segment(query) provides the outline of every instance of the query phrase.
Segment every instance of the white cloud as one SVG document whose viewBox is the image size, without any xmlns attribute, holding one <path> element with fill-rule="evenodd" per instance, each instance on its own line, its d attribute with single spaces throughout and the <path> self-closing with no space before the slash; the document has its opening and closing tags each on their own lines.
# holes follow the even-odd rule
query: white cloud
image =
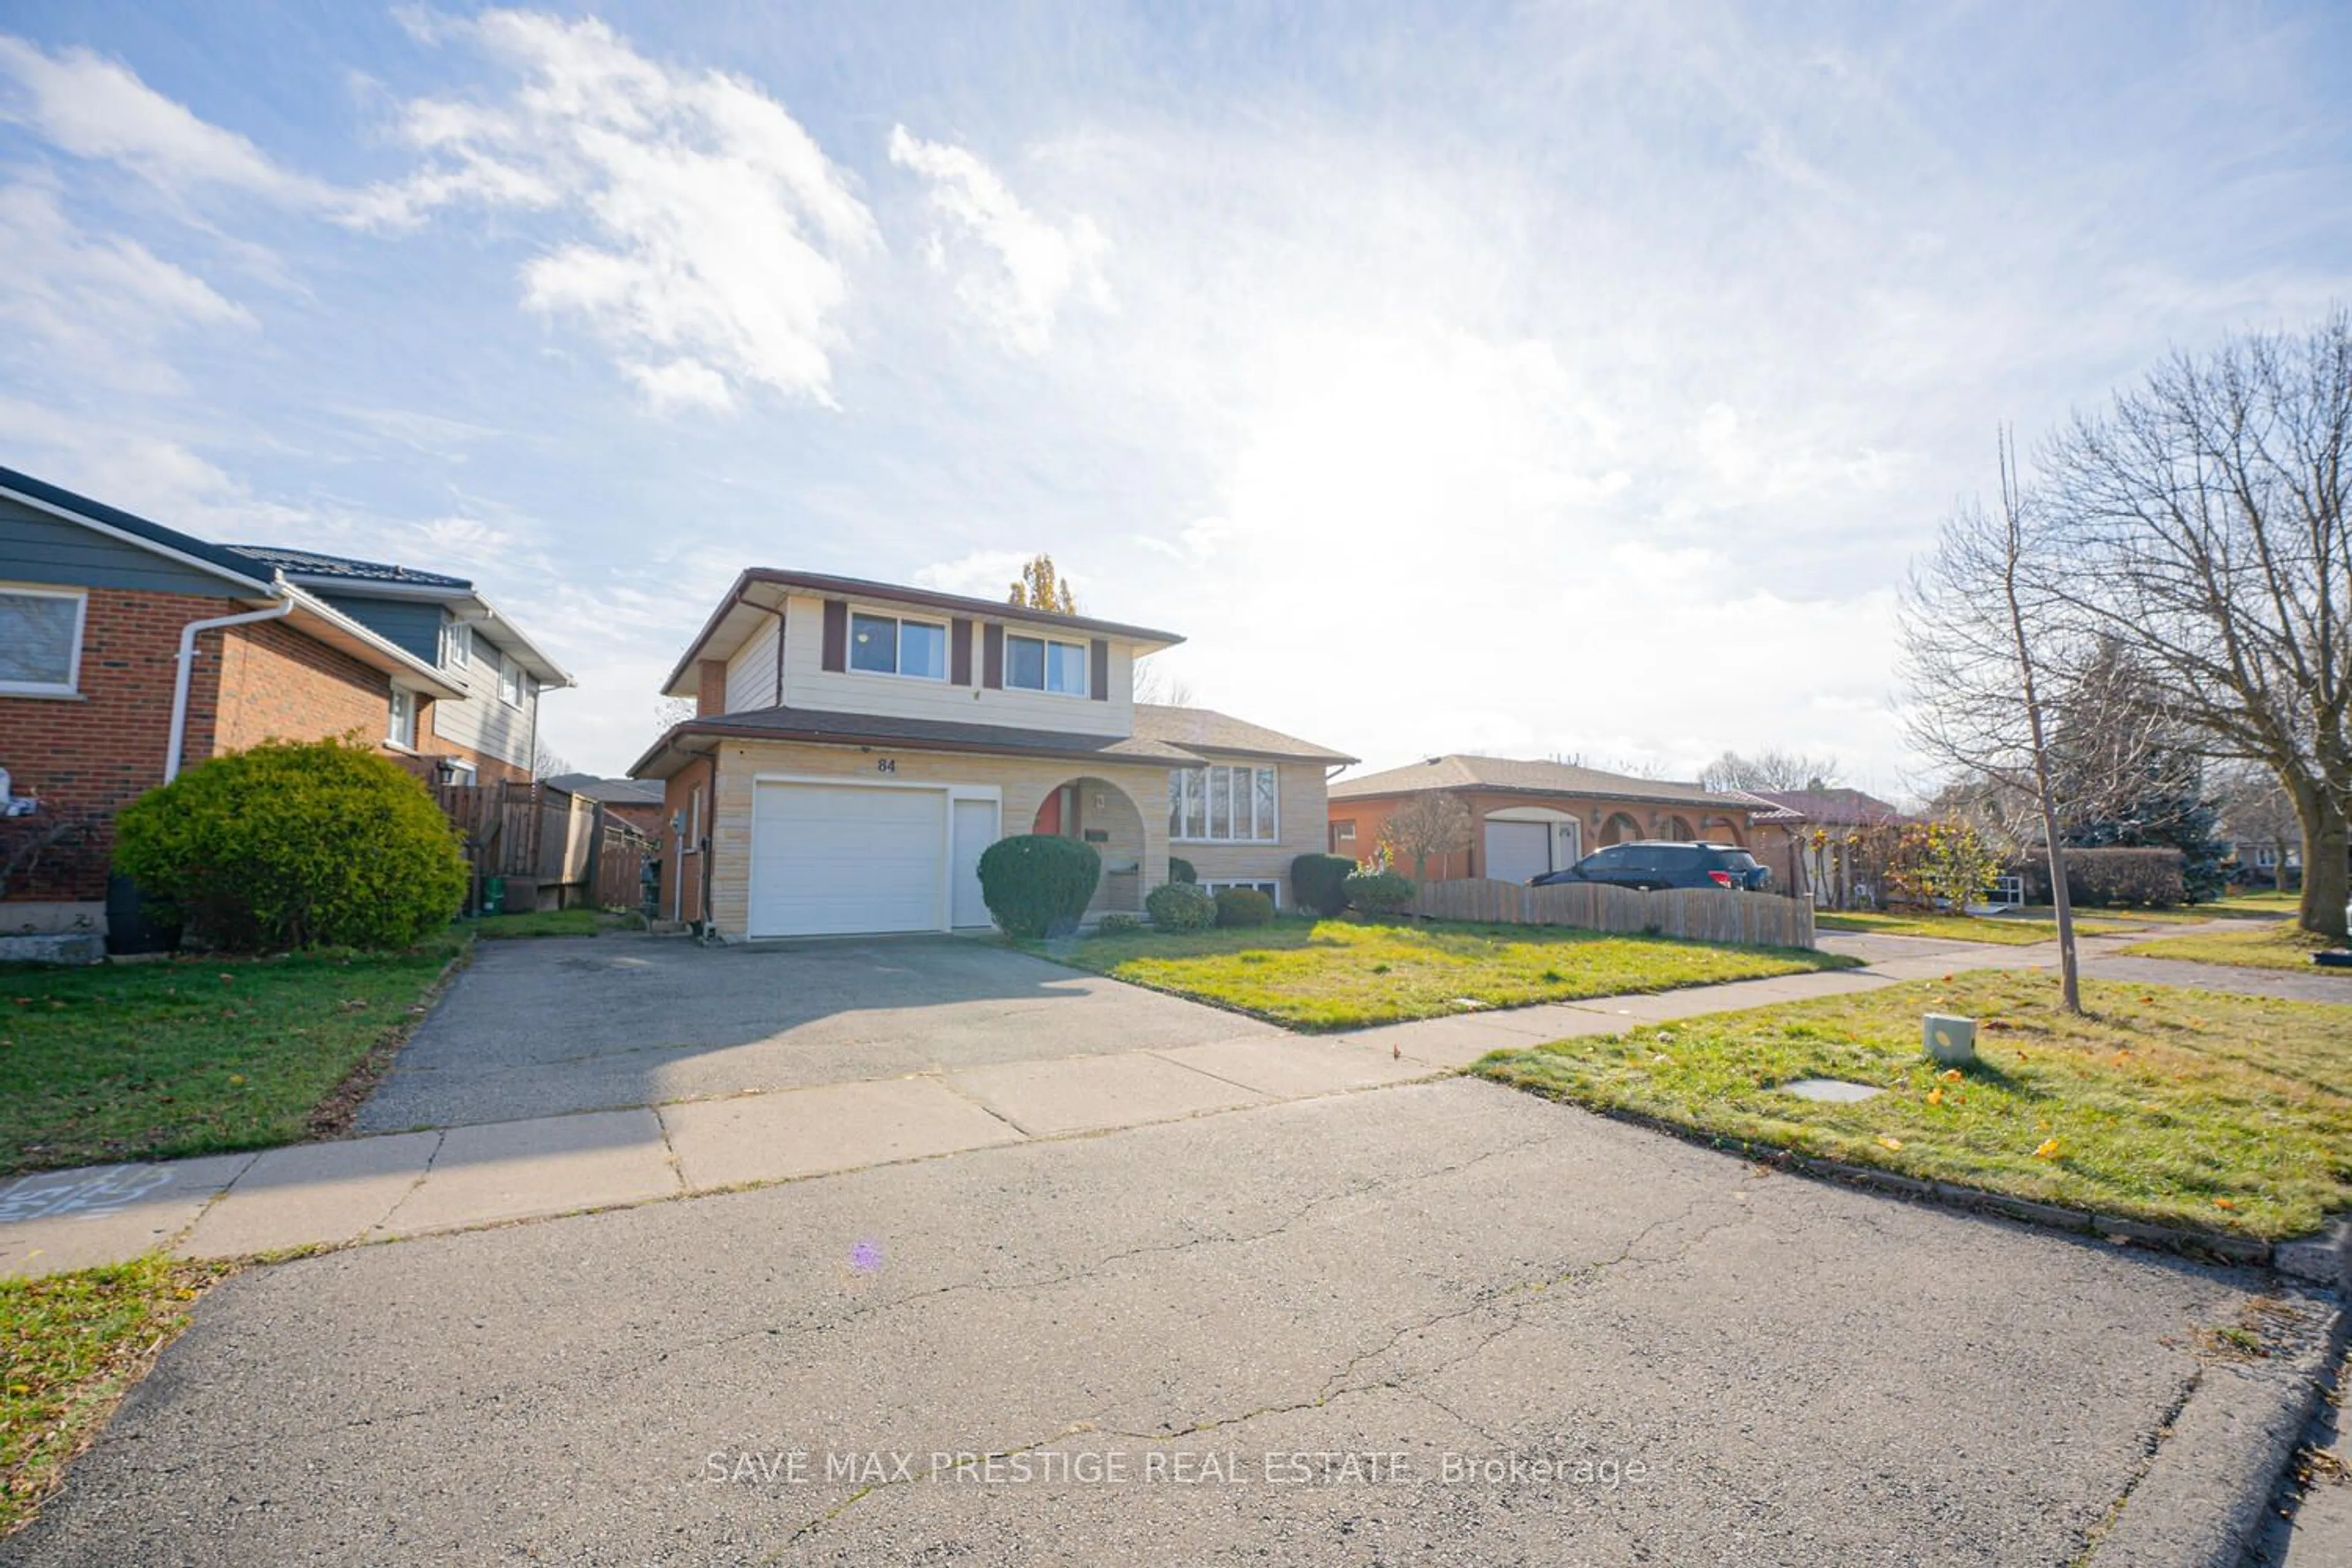
<svg viewBox="0 0 2352 1568">
<path fill-rule="evenodd" d="M 145 391 L 170 390 L 178 378 L 158 352 L 166 339 L 191 329 L 255 326 L 251 314 L 197 278 L 127 237 L 91 235 L 75 223 L 50 189 L 33 183 L 0 186 L 0 313 L 17 340 L 0 358 L 37 359 L 44 374 Z"/>
<path fill-rule="evenodd" d="M 942 221 L 926 251 L 937 269 L 957 271 L 956 293 L 986 320 L 1006 347 L 1026 353 L 1040 353 L 1049 343 L 1062 302 L 1074 293 L 1098 308 L 1108 308 L 1113 299 L 1100 266 L 1108 246 L 1093 222 L 1081 215 L 1058 226 L 1024 206 L 994 170 L 963 147 L 918 139 L 901 125 L 889 135 L 890 161 L 921 175 L 929 182 L 930 201 Z"/>
<path fill-rule="evenodd" d="M 332 199 L 332 187 L 280 167 L 248 139 L 211 124 L 148 86 L 128 68 L 84 47 L 68 47 L 52 56 L 16 37 L 0 36 L 0 118 L 25 125 L 73 156 L 118 163 L 174 195 L 194 186 L 216 186 L 286 202 L 320 203 Z"/>
<path fill-rule="evenodd" d="M 676 69 L 646 58 L 598 20 L 568 23 L 530 13 L 496 12 L 445 28 L 503 62 L 520 79 L 509 98 L 485 103 L 422 99 L 404 107 L 399 132 L 426 160 L 410 178 L 370 190 L 354 207 L 355 222 L 398 226 L 455 205 L 540 211 L 580 232 L 525 265 L 522 298 L 530 310 L 580 322 L 611 346 L 617 364 L 656 408 L 724 410 L 752 387 L 829 405 L 832 355 L 839 346 L 847 262 L 878 243 L 873 219 L 846 180 L 783 106 L 748 82 L 718 71 Z"/>
<path fill-rule="evenodd" d="M 954 560 L 923 566 L 913 574 L 914 584 L 939 591 L 990 599 L 1006 596 L 1034 552 L 1011 550 L 973 552 Z"/>
</svg>

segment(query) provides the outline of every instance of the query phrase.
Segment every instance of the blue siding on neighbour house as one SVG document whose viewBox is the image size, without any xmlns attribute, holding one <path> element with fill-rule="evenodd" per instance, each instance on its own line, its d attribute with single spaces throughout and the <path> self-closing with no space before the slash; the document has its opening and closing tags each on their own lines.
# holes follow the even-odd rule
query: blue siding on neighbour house
<svg viewBox="0 0 2352 1568">
<path fill-rule="evenodd" d="M 64 585 L 141 590 L 230 598 L 254 593 L 227 580 L 5 498 L 0 498 L 0 580 Z"/>
<path fill-rule="evenodd" d="M 440 663 L 439 632 L 446 613 L 439 604 L 366 597 L 341 593 L 325 593 L 313 590 L 324 602 L 382 636 L 397 646 L 436 667 Z"/>
</svg>

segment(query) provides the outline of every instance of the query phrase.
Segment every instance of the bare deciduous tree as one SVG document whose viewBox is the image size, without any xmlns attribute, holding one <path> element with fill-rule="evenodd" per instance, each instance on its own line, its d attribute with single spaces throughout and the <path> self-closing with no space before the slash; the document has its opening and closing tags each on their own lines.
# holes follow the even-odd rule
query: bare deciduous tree
<svg viewBox="0 0 2352 1568">
<path fill-rule="evenodd" d="M 2352 788 L 2352 322 L 2341 310 L 2307 334 L 2242 336 L 2201 359 L 2179 353 L 2103 413 L 2078 416 L 2045 458 L 2053 533 L 2071 569 L 2052 584 L 2072 616 L 2129 649 L 2162 706 L 2198 733 L 2207 755 L 2262 763 L 2294 804 L 2304 847 L 2303 927 L 2339 938 L 2345 936 Z"/>
<path fill-rule="evenodd" d="M 570 762 L 541 739 L 534 742 L 531 773 L 533 779 L 542 780 L 575 772 Z"/>
<path fill-rule="evenodd" d="M 1751 756 L 1727 750 L 1700 771 L 1698 782 L 1708 790 L 1777 791 L 1818 790 L 1836 787 L 1838 766 L 1834 756 L 1812 757 L 1768 748 Z"/>
<path fill-rule="evenodd" d="M 697 716 L 698 705 L 693 699 L 663 697 L 655 700 L 653 710 L 657 730 L 665 733 L 670 729 Z"/>
<path fill-rule="evenodd" d="M 2019 486 L 2007 435 L 2000 443 L 2001 507 L 1997 517 L 1972 504 L 1960 508 L 1945 524 L 1933 554 L 1910 578 L 1903 601 L 1904 676 L 1912 700 L 1906 721 L 1914 745 L 1933 760 L 2034 800 L 2050 868 L 2065 1008 L 2080 1013 L 2079 969 L 2049 744 L 2051 715 L 2047 702 L 2072 648 L 2072 633 L 2047 583 L 2052 570 L 2037 509 Z"/>
<path fill-rule="evenodd" d="M 1133 700 L 1139 704 L 1175 707 L 1191 707 L 1196 704 L 1195 693 L 1190 683 L 1163 670 L 1150 655 L 1136 661 L 1133 667 L 1132 686 Z"/>
<path fill-rule="evenodd" d="M 1428 858 L 1468 851 L 1473 842 L 1473 823 L 1468 810 L 1454 795 L 1433 792 L 1414 796 L 1391 815 L 1382 829 L 1382 837 L 1391 847 L 1391 859 L 1412 859 L 1416 881 L 1424 879 Z"/>
</svg>

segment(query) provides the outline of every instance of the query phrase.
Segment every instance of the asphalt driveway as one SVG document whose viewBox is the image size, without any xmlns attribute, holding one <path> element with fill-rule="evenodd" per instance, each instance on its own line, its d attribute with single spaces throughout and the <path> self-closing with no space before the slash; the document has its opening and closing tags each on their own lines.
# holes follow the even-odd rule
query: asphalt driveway
<svg viewBox="0 0 2352 1568">
<path fill-rule="evenodd" d="M 2222 1378 L 2201 1330 L 2239 1324 L 2270 1281 L 1814 1184 L 1469 1079 L 1264 1107 L 1086 1138 L 998 1148 L 677 1204 L 359 1248 L 246 1272 L 214 1291 L 30 1531 L 0 1545 L 0 1558 L 36 1564 L 323 1563 L 2071 1563 L 2129 1495 L 2114 1536 L 2162 1521 L 2158 1475 Z M 2226 1495 L 2227 1468 L 2200 1458 L 2192 1472 Z"/>
<path fill-rule="evenodd" d="M 898 938 L 703 948 L 680 941 L 612 937 L 488 942 L 402 1052 L 358 1121 L 368 1133 L 478 1123 L 1024 1061 L 1189 1046 L 1278 1033 L 1254 1020 L 1064 968 L 988 942 L 951 938 Z"/>
</svg>

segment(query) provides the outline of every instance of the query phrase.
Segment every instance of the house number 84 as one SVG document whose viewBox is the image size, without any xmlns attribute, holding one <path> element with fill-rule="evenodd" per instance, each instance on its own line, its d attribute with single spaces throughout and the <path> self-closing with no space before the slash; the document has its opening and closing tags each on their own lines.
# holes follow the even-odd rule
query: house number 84
<svg viewBox="0 0 2352 1568">
<path fill-rule="evenodd" d="M 886 774 L 896 773 L 896 759 L 885 757 L 877 759 L 876 767 L 877 773 Z"/>
</svg>

